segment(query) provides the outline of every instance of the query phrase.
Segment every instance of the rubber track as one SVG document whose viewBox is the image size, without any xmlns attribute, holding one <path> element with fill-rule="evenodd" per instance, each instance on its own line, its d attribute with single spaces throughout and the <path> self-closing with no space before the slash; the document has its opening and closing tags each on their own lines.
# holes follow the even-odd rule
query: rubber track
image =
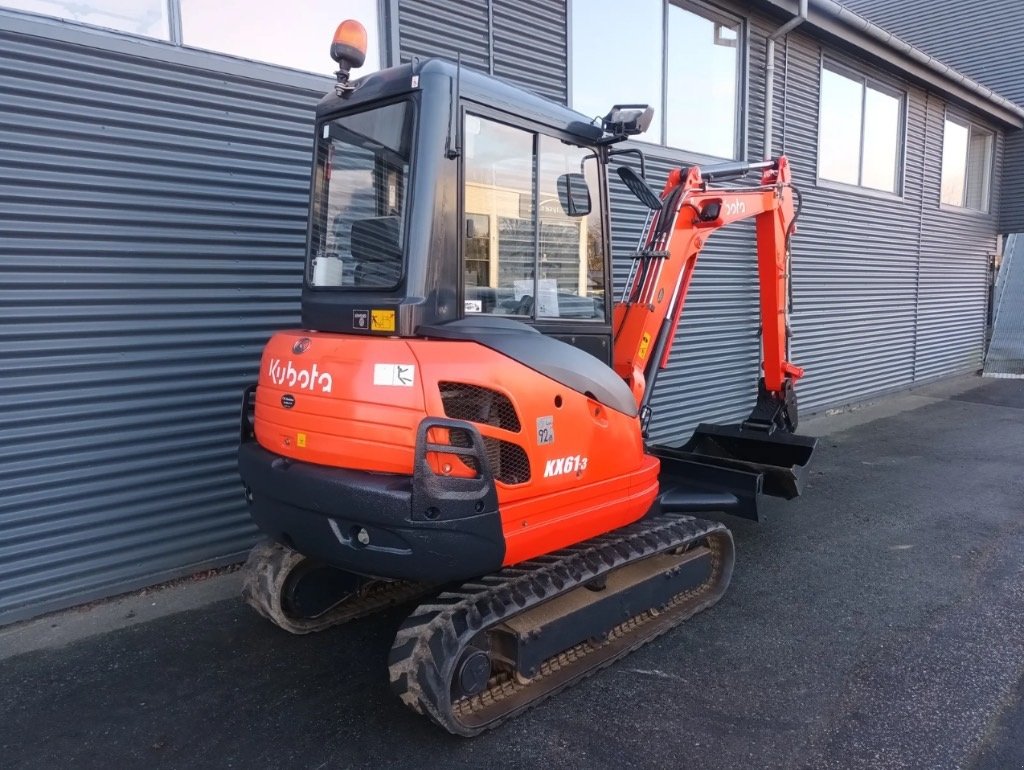
<svg viewBox="0 0 1024 770">
<path fill-rule="evenodd" d="M 683 620 L 717 602 L 729 584 L 734 559 L 731 535 L 725 525 L 681 515 L 665 515 L 642 521 L 574 547 L 521 564 L 439 595 L 434 601 L 420 606 L 398 630 L 389 658 L 389 673 L 392 688 L 405 704 L 456 735 L 471 736 L 494 727 L 617 660 L 679 624 Z M 526 683 L 500 673 L 482 694 L 451 703 L 450 684 L 462 652 L 475 636 L 534 606 L 580 586 L 608 572 L 653 555 L 706 539 L 712 550 L 714 570 L 706 588 L 685 593 L 658 610 L 644 612 L 611 630 L 610 641 L 595 647 L 586 642 L 544 663 L 541 674 Z M 516 703 L 484 724 L 468 724 L 461 719 L 477 710 L 496 709 L 511 692 Z M 565 680 L 551 689 L 544 689 L 561 670 Z M 522 696 L 532 689 L 539 693 L 526 701 Z M 588 656 L 593 663 L 573 672 Z M 634 633 L 643 627 L 648 633 Z"/>
<path fill-rule="evenodd" d="M 287 613 L 281 603 L 287 576 L 307 558 L 301 554 L 274 541 L 263 541 L 253 547 L 242 570 L 243 580 L 242 597 L 256 612 L 284 630 L 297 635 L 312 633 L 361 618 L 389 607 L 417 599 L 432 591 L 432 586 L 404 581 L 380 581 L 370 584 L 356 595 L 318 616 L 310 618 L 296 617 Z"/>
</svg>

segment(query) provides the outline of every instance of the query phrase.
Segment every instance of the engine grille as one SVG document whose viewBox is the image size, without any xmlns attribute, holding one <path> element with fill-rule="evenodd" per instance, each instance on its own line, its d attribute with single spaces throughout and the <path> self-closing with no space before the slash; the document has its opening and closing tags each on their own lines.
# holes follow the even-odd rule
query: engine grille
<svg viewBox="0 0 1024 770">
<path fill-rule="evenodd" d="M 520 432 L 521 425 L 516 411 L 508 397 L 501 393 L 484 387 L 470 384 L 441 381 L 439 387 L 446 417 L 494 426 L 512 432 Z"/>
<path fill-rule="evenodd" d="M 517 444 L 489 437 L 482 436 L 488 463 L 492 475 L 496 480 L 509 485 L 527 483 L 530 479 L 530 463 L 525 451 Z M 473 444 L 466 430 L 450 429 L 448 442 L 454 446 L 468 447 Z M 473 457 L 460 457 L 459 460 L 476 473 L 480 471 Z"/>
</svg>

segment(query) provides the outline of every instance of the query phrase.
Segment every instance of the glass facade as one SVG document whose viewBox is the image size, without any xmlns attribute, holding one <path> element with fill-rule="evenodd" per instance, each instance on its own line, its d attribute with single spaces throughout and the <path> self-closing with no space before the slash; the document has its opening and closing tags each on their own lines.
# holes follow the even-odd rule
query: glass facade
<svg viewBox="0 0 1024 770">
<path fill-rule="evenodd" d="M 713 157 L 734 158 L 739 156 L 739 147 L 743 32 L 741 22 L 702 4 L 680 0 L 636 0 L 625 14 L 620 3 L 609 0 L 576 0 L 571 27 L 571 76 L 572 108 L 591 116 L 604 116 L 615 103 L 646 103 L 656 108 L 655 122 L 639 139 Z M 694 96 L 699 93 L 699 119 L 694 119 Z M 609 34 L 609 19 L 614 19 L 614 39 Z"/>
<path fill-rule="evenodd" d="M 904 96 L 875 85 L 861 77 L 838 72 L 826 66 L 821 73 L 818 166 L 818 178 L 894 193 L 900 193 L 900 169 L 903 141 L 902 119 Z"/>
<path fill-rule="evenodd" d="M 958 118 L 947 117 L 944 124 L 943 151 L 940 199 L 943 204 L 987 212 L 989 206 L 990 180 L 994 139 L 993 133 Z"/>
<path fill-rule="evenodd" d="M 52 17 L 75 23 L 172 42 L 177 44 L 329 76 L 337 68 L 329 55 L 330 40 L 338 24 L 346 18 L 358 19 L 366 27 L 368 44 L 365 65 L 355 72 L 356 77 L 379 70 L 383 59 L 379 43 L 379 0 L 349 0 L 341 6 L 326 0 L 304 0 L 300 12 L 291 12 L 274 0 L 121 0 L 0 0 L 0 7 Z M 180 26 L 175 25 L 174 19 L 180 20 Z"/>
</svg>

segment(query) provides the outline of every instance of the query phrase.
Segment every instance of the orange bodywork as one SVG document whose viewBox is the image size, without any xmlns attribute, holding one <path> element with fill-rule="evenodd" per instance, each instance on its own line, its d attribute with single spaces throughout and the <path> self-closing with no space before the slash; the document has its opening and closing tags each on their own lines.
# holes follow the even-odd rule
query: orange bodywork
<svg viewBox="0 0 1024 770">
<path fill-rule="evenodd" d="M 256 399 L 255 432 L 258 443 L 274 453 L 317 465 L 405 475 L 413 474 L 416 428 L 425 417 L 446 417 L 439 382 L 481 386 L 505 395 L 514 406 L 521 428 L 514 432 L 489 424 L 473 423 L 482 436 L 519 445 L 526 454 L 530 467 L 528 480 L 512 484 L 495 481 L 506 548 L 505 564 L 512 564 L 565 547 L 635 521 L 649 510 L 658 492 L 658 459 L 645 454 L 638 420 L 599 403 L 495 351 L 473 342 L 374 337 L 295 331 L 276 333 L 264 350 Z M 428 457 L 436 474 L 465 475 L 470 472 L 455 455 Z M 551 443 L 541 443 L 537 422 L 551 417 Z M 444 436 L 432 435 L 431 439 L 445 444 Z"/>
<path fill-rule="evenodd" d="M 663 323 L 668 320 L 668 340 L 673 340 L 698 258 L 710 235 L 722 227 L 741 220 L 755 218 L 764 376 L 766 390 L 781 394 L 785 380 L 797 381 L 805 371 L 787 360 L 787 302 L 789 282 L 787 238 L 795 217 L 788 159 L 782 155 L 772 167 L 764 170 L 759 187 L 725 189 L 708 187 L 698 167 L 676 169 L 669 174 L 662 196 L 663 201 L 678 193 L 676 206 L 667 206 L 655 215 L 641 249 L 664 256 L 647 259 L 648 269 L 634 272 L 624 300 L 616 305 L 613 319 L 615 371 L 629 384 L 639 404 L 643 396 L 652 366 L 665 368 L 672 346 L 665 347 L 660 361 L 650 362 Z M 673 217 L 662 224 L 661 217 Z"/>
<path fill-rule="evenodd" d="M 497 466 L 511 443 L 517 474 L 502 477 L 490 455 L 485 458 L 495 480 L 507 565 L 555 551 L 636 521 L 650 510 L 658 493 L 659 460 L 646 453 L 639 418 L 617 411 L 477 342 L 288 331 L 276 334 L 265 347 L 256 398 L 254 431 L 259 444 L 271 452 L 314 465 L 387 474 L 413 476 L 418 428 L 425 418 L 467 419 L 447 413 L 441 384 L 484 388 L 511 403 L 518 421 L 514 427 L 472 420 L 489 453 L 497 446 Z M 623 302 L 613 308 L 614 366 L 641 407 L 652 376 L 667 364 L 670 346 L 658 347 L 657 340 L 673 337 L 699 254 L 710 234 L 732 222 L 752 217 L 756 220 L 761 307 L 764 384 L 769 392 L 783 396 L 783 388 L 804 373 L 787 359 L 788 238 L 795 218 L 788 163 L 784 156 L 764 171 L 759 187 L 709 190 L 697 167 L 671 172 L 661 199 L 666 203 L 652 219 Z M 425 448 L 424 460 L 435 475 L 476 476 L 475 459 Z M 434 426 L 426 433 L 428 443 L 466 448 L 455 440 L 457 428 Z"/>
</svg>

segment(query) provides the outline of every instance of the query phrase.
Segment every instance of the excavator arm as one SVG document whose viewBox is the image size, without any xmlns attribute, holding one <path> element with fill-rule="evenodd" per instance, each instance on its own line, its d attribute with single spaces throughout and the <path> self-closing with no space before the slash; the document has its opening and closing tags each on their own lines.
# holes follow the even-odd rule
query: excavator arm
<svg viewBox="0 0 1024 770">
<path fill-rule="evenodd" d="M 757 404 L 743 427 L 773 432 L 778 427 L 792 433 L 797 421 L 793 385 L 805 372 L 788 359 L 789 240 L 797 217 L 787 157 L 781 156 L 771 162 L 719 164 L 702 170 L 695 166 L 672 171 L 660 196 L 627 166 L 619 169 L 624 182 L 652 209 L 620 301 L 615 305 L 613 366 L 630 387 L 642 414 L 650 415 L 648 406 L 658 371 L 666 367 L 699 254 L 710 236 L 722 227 L 753 217 L 756 227 L 763 370 Z M 761 171 L 760 185 L 740 188 L 712 188 L 711 181 L 742 176 L 752 171 Z"/>
</svg>

